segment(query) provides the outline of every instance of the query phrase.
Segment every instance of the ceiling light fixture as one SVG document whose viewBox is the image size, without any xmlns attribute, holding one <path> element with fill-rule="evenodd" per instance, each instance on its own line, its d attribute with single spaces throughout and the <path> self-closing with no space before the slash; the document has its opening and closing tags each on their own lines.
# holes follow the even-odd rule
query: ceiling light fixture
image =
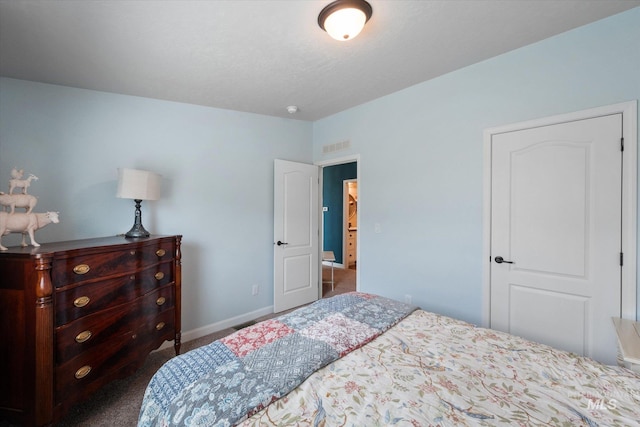
<svg viewBox="0 0 640 427">
<path fill-rule="evenodd" d="M 349 40 L 357 36 L 362 30 L 365 24 L 372 15 L 372 7 L 366 0 L 336 0 L 325 7 L 320 13 L 318 17 L 318 24 L 324 30 L 333 38 L 340 41 L 344 41 Z"/>
</svg>

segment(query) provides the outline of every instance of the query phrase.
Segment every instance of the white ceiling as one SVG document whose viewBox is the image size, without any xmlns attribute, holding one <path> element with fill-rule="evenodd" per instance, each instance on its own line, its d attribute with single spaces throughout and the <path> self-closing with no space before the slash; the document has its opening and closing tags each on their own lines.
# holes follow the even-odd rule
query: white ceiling
<svg viewBox="0 0 640 427">
<path fill-rule="evenodd" d="M 368 0 L 373 8 L 373 16 L 361 34 L 349 42 L 339 42 L 332 39 L 317 25 L 318 12 L 332 0 L 235 0 L 218 1 L 122 0 L 0 0 L 0 76 L 21 79 L 305 120 L 316 120 L 446 73 L 640 5 L 640 0 Z M 291 116 L 286 109 L 290 105 L 299 106 L 299 112 Z"/>
</svg>

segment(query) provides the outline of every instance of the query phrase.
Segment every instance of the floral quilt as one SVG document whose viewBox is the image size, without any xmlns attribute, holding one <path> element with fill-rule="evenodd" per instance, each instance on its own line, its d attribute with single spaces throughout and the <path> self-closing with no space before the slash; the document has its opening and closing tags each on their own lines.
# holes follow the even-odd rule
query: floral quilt
<svg viewBox="0 0 640 427">
<path fill-rule="evenodd" d="M 416 309 L 412 306 L 382 297 L 361 293 L 349 293 L 322 300 L 282 316 L 240 330 L 211 344 L 191 351 L 167 362 L 153 377 L 146 390 L 137 426 L 225 426 L 234 425 L 290 392 L 317 370 L 373 340 Z"/>
<path fill-rule="evenodd" d="M 603 365 L 592 360 L 503 333 L 478 327 L 440 315 L 417 310 L 375 340 L 316 372 L 291 393 L 244 421 L 242 426 L 482 426 L 640 426 L 640 375 L 623 368 Z"/>
</svg>

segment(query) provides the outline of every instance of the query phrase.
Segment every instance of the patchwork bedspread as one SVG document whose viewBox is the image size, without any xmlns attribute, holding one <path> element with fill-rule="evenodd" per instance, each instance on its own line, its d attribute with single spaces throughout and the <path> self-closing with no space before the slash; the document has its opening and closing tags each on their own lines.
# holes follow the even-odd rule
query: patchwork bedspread
<svg viewBox="0 0 640 427">
<path fill-rule="evenodd" d="M 290 392 L 315 371 L 373 340 L 412 312 L 416 308 L 387 298 L 361 293 L 349 293 L 320 301 L 277 318 L 250 326 L 213 343 L 172 359 L 155 374 L 146 390 L 137 426 L 223 426 L 234 425 Z"/>
<path fill-rule="evenodd" d="M 417 309 L 398 324 L 371 342 L 318 371 L 292 392 L 243 422 L 242 426 L 468 426 L 623 426 L 640 426 L 640 375 L 623 368 L 602 365 L 592 360 L 496 331 L 477 327 L 464 322 Z"/>
</svg>

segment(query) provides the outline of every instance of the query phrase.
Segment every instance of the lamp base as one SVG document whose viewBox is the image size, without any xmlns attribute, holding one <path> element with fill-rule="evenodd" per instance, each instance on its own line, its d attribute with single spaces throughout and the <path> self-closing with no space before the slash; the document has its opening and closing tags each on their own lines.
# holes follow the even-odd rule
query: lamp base
<svg viewBox="0 0 640 427">
<path fill-rule="evenodd" d="M 150 233 L 144 228 L 141 222 L 141 199 L 135 199 L 136 206 L 135 215 L 134 225 L 132 227 L 125 235 L 126 238 L 136 238 L 149 237 Z"/>
<path fill-rule="evenodd" d="M 134 238 L 149 237 L 150 233 L 141 225 L 143 224 L 134 224 L 134 225 L 125 235 L 126 238 Z"/>
</svg>

